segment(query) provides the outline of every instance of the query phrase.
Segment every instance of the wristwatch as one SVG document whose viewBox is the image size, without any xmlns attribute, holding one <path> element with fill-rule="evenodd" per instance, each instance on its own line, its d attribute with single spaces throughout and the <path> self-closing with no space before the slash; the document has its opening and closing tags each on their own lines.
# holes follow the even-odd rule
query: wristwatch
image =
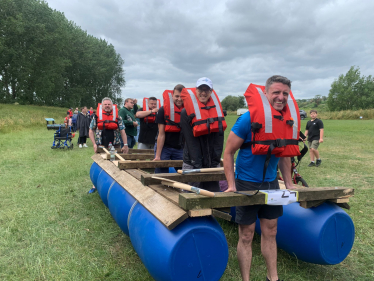
<svg viewBox="0 0 374 281">
<path fill-rule="evenodd" d="M 128 146 L 128 144 L 124 144 L 124 146 Z"/>
</svg>

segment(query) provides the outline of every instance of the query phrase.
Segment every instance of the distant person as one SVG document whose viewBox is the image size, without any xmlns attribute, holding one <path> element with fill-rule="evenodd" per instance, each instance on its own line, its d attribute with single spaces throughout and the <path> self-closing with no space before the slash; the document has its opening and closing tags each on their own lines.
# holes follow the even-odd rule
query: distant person
<svg viewBox="0 0 374 281">
<path fill-rule="evenodd" d="M 153 97 L 148 98 L 143 98 L 143 107 L 136 112 L 136 117 L 140 119 L 140 130 L 137 149 L 154 149 L 156 136 L 158 131 L 158 125 L 156 122 L 156 117 L 158 110 L 158 104 L 157 98 Z"/>
<path fill-rule="evenodd" d="M 308 141 L 310 156 L 311 161 L 308 167 L 316 166 L 316 167 L 320 166 L 322 161 L 320 157 L 318 149 L 319 145 L 319 144 L 323 142 L 324 131 L 324 127 L 323 122 L 319 119 L 317 117 L 317 111 L 315 110 L 310 110 L 311 120 L 307 122 L 305 134 L 306 138 L 307 136 Z M 315 160 L 316 158 L 316 162 L 315 164 Z"/>
<path fill-rule="evenodd" d="M 93 117 L 91 116 L 94 114 L 94 110 L 93 107 L 90 107 L 90 110 L 88 112 L 89 116 Z"/>
<path fill-rule="evenodd" d="M 70 116 L 68 117 L 72 117 L 73 114 L 72 109 L 73 108 L 69 108 L 67 112 L 67 114 Z"/>
<path fill-rule="evenodd" d="M 78 114 L 77 119 L 77 129 L 79 132 L 79 138 L 78 140 L 79 148 L 86 147 L 88 147 L 86 143 L 87 139 L 87 138 L 89 135 L 89 128 L 91 119 L 87 111 L 87 107 L 85 105 L 82 109 L 81 113 Z"/>
<path fill-rule="evenodd" d="M 141 108 L 140 107 L 137 103 L 137 99 L 132 100 L 134 101 L 134 106 L 132 110 L 132 111 L 134 114 L 136 118 L 137 124 L 138 122 L 137 131 L 137 135 L 133 138 L 135 138 L 135 142 L 138 143 L 138 141 L 140 130 L 140 119 L 137 117 L 136 116 L 137 111 Z"/>
<path fill-rule="evenodd" d="M 65 127 L 72 126 L 72 117 L 71 119 L 70 114 L 66 114 L 68 115 L 64 118 L 64 123 Z"/>
<path fill-rule="evenodd" d="M 124 103 L 124 107 L 120 109 L 118 113 L 119 115 L 122 119 L 125 126 L 125 130 L 127 138 L 127 143 L 129 148 L 133 148 L 136 143 L 135 138 L 137 134 L 137 129 L 138 123 L 134 114 L 133 107 L 134 109 L 134 99 L 130 98 L 127 98 Z M 137 106 L 136 105 L 135 110 L 136 111 L 137 110 Z"/>
<path fill-rule="evenodd" d="M 71 119 L 72 119 L 72 128 L 73 132 L 76 132 L 77 126 L 77 122 L 78 112 L 79 111 L 75 110 L 73 115 Z"/>
<path fill-rule="evenodd" d="M 183 160 L 183 145 L 181 140 L 180 127 L 180 115 L 183 108 L 183 101 L 181 97 L 181 92 L 185 87 L 180 84 L 175 86 L 173 91 L 166 90 L 163 94 L 164 104 L 159 110 L 156 118 L 156 122 L 158 125 L 158 134 L 157 141 L 155 145 L 155 160 Z M 156 168 L 154 173 L 168 173 L 169 169 L 167 168 Z"/>
<path fill-rule="evenodd" d="M 125 131 L 125 127 L 119 114 L 117 105 L 113 105 L 111 98 L 106 97 L 98 104 L 98 108 L 95 115 L 90 124 L 89 135 L 94 147 L 94 152 L 97 153 L 97 146 L 100 145 L 108 148 L 110 142 L 115 148 L 120 147 L 120 134 L 125 142 L 121 150 L 124 154 L 128 152 L 128 148 L 127 139 Z"/>
</svg>

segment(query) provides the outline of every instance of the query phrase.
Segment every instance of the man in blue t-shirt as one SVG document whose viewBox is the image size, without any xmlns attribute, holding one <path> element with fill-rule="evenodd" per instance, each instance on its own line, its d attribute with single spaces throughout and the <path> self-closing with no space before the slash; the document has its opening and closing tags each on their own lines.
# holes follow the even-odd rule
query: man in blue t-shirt
<svg viewBox="0 0 374 281">
<path fill-rule="evenodd" d="M 250 147 L 239 149 L 243 144 L 252 141 L 251 122 L 251 112 L 247 112 L 238 119 L 228 137 L 224 154 L 224 165 L 225 173 L 228 183 L 228 189 L 224 192 L 229 192 L 255 190 L 279 189 L 277 177 L 277 164 L 282 173 L 287 189 L 295 189 L 291 176 L 291 161 L 289 157 L 285 157 L 279 158 L 272 154 L 266 170 L 265 178 L 263 179 L 264 166 L 266 155 L 253 155 Z M 259 216 L 261 227 L 261 249 L 267 265 L 267 280 L 273 281 L 278 280 L 277 267 L 277 247 L 276 242 L 277 224 L 277 220 L 283 213 L 283 207 L 271 205 L 253 205 L 249 206 L 236 206 L 236 221 L 239 225 L 239 239 L 237 249 L 237 254 L 242 277 L 243 281 L 249 281 L 252 256 L 252 242 L 255 229 L 255 222 Z M 269 78 L 266 82 L 265 91 L 265 95 L 271 106 L 276 110 L 280 112 L 286 106 L 291 87 L 291 81 L 285 77 L 277 75 Z M 237 150 L 239 151 L 236 161 L 236 169 L 234 173 L 234 156 Z"/>
</svg>

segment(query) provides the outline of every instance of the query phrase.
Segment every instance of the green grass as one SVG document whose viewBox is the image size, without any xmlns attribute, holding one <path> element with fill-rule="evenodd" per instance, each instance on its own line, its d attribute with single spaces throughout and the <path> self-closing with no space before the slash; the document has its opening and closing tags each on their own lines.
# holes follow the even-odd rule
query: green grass
<svg viewBox="0 0 374 281">
<path fill-rule="evenodd" d="M 97 193 L 88 195 L 87 191 L 91 188 L 89 173 L 91 163 L 92 145 L 87 149 L 74 148 L 70 151 L 52 150 L 53 131 L 47 131 L 43 118 L 40 125 L 29 123 L 22 124 L 16 123 L 16 130 L 7 129 L 7 133 L 0 132 L 0 145 L 3 157 L 0 158 L 1 197 L 0 202 L 0 280 L 153 280 L 141 262 L 133 248 L 129 238 L 121 231 L 100 199 Z M 319 145 L 323 164 L 318 168 L 308 168 L 309 156 L 304 158 L 299 170 L 310 186 L 340 186 L 355 188 L 355 197 L 351 198 L 351 210 L 347 211 L 354 221 L 356 232 L 355 244 L 349 256 L 339 265 L 329 266 L 314 265 L 300 261 L 281 250 L 278 251 L 278 269 L 280 278 L 286 280 L 372 280 L 374 276 L 374 229 L 374 213 L 372 209 L 374 199 L 374 151 L 372 147 L 373 142 L 374 120 L 325 120 L 325 143 Z M 221 280 L 241 280 L 236 254 L 236 245 L 238 237 L 236 225 L 219 219 L 229 245 L 229 260 L 227 268 Z M 264 280 L 266 272 L 265 262 L 261 255 L 259 235 L 255 235 L 253 249 L 252 280 Z M 35 107 L 35 112 L 16 111 L 25 121 L 29 115 L 64 118 L 65 109 L 48 109 Z M 234 124 L 237 116 L 231 115 L 227 117 L 229 128 Z M 302 128 L 305 128 L 306 121 L 302 121 Z M 7 112 L 14 113 L 13 107 Z"/>
</svg>

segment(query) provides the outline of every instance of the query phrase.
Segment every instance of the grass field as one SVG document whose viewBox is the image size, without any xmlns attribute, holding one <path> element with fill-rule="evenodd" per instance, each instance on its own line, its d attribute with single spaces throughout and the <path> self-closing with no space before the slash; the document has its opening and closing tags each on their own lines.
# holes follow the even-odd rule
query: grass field
<svg viewBox="0 0 374 281">
<path fill-rule="evenodd" d="M 46 130 L 43 117 L 54 117 L 58 123 L 62 121 L 66 110 L 53 108 L 35 108 L 19 110 L 6 109 L 7 105 L 0 105 L 0 121 L 4 123 L 10 115 L 15 114 L 13 127 L 7 125 L 7 129 L 0 130 L 0 147 L 3 155 L 0 159 L 0 280 L 152 280 L 132 247 L 130 240 L 119 228 L 97 194 L 86 194 L 91 187 L 89 172 L 93 150 L 90 142 L 88 150 L 75 148 L 70 151 L 52 150 L 53 132 Z M 304 158 L 299 171 L 311 187 L 333 186 L 342 186 L 355 189 L 355 197 L 351 198 L 351 210 L 347 211 L 354 221 L 356 232 L 355 243 L 349 256 L 340 265 L 328 266 L 310 264 L 300 261 L 281 250 L 278 251 L 278 268 L 280 279 L 288 280 L 374 280 L 374 212 L 372 207 L 374 202 L 374 155 L 373 142 L 374 120 L 325 120 L 325 141 L 320 147 L 322 166 L 318 168 L 308 168 L 309 158 Z M 229 244 L 229 261 L 221 281 L 241 280 L 236 256 L 237 228 L 235 224 L 219 220 Z M 264 280 L 266 273 L 265 262 L 261 255 L 259 236 L 255 235 L 252 271 L 252 280 Z M 236 120 L 236 116 L 231 115 L 227 118 L 230 129 Z M 5 118 L 4 109 L 9 113 Z M 302 121 L 303 129 L 307 121 Z M 22 125 L 17 118 L 24 120 Z"/>
</svg>

